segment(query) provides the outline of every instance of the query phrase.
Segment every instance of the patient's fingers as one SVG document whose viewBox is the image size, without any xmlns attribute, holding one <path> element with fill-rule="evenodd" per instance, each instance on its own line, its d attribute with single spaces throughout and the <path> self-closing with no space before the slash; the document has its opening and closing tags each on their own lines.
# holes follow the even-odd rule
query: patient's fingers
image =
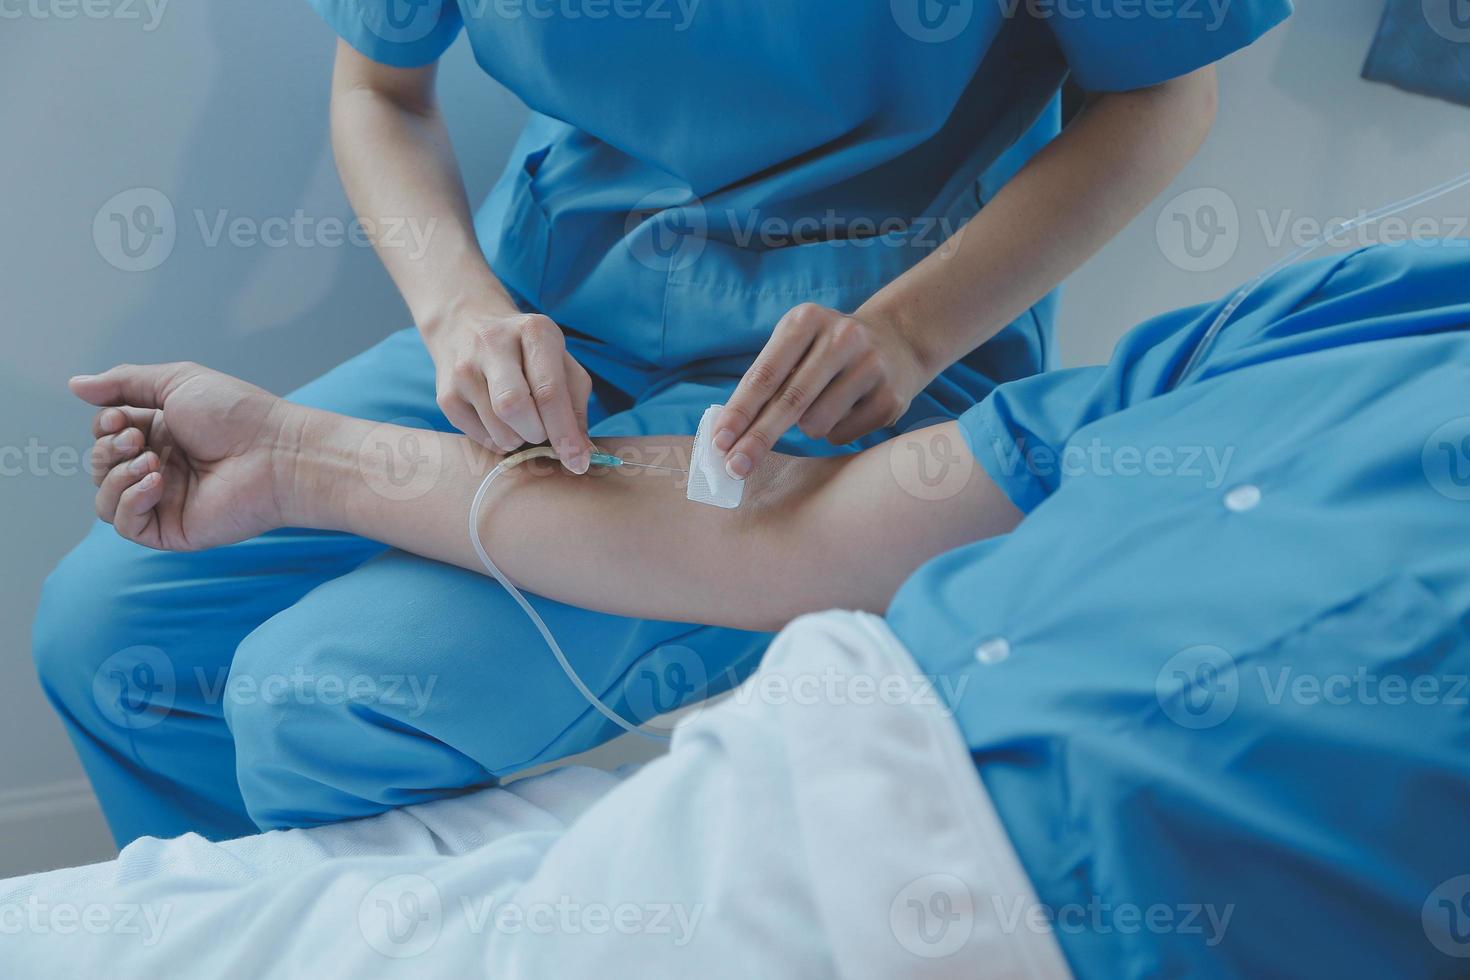
<svg viewBox="0 0 1470 980">
<path fill-rule="evenodd" d="M 125 425 L 126 418 L 121 409 L 114 407 L 108 407 L 96 412 L 93 419 L 92 432 L 94 438 L 99 438 L 105 435 L 115 433 Z"/>
<path fill-rule="evenodd" d="M 101 481 L 96 497 L 96 510 L 98 518 L 109 523 L 114 523 L 120 499 L 127 490 L 146 476 L 156 471 L 160 465 L 157 455 L 149 451 L 127 462 L 114 466 Z"/>
<path fill-rule="evenodd" d="M 186 362 L 157 365 L 119 365 L 97 375 L 81 375 L 71 378 L 68 383 L 72 392 L 91 404 L 105 406 L 123 403 L 146 407 L 161 408 L 170 393 L 190 377 L 203 371 L 199 365 Z"/>
<path fill-rule="evenodd" d="M 129 460 L 138 455 L 145 447 L 145 436 L 139 429 L 130 427 L 114 435 L 105 435 L 98 438 L 91 452 L 91 470 L 95 486 L 100 486 L 111 469 L 121 462 Z"/>
<path fill-rule="evenodd" d="M 110 406 L 102 409 L 94 415 L 92 433 L 95 439 L 105 435 L 114 434 L 127 427 L 137 428 L 146 434 L 151 432 L 154 421 L 159 411 L 152 409 L 142 409 L 129 406 Z"/>
<path fill-rule="evenodd" d="M 154 472 L 146 475 L 123 492 L 118 503 L 114 525 L 118 533 L 129 540 L 151 546 L 157 534 L 149 534 L 155 520 L 154 509 L 162 499 L 163 483 L 162 473 Z"/>
</svg>

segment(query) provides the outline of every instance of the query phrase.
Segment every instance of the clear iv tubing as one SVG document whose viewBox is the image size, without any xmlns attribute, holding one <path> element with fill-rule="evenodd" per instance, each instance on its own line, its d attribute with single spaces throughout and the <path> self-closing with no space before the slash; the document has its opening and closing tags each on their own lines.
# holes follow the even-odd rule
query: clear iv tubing
<svg viewBox="0 0 1470 980">
<path fill-rule="evenodd" d="M 1456 178 L 1373 212 L 1342 222 L 1323 233 L 1319 238 L 1300 247 L 1272 265 L 1238 291 L 1222 310 L 1195 348 L 1182 369 L 1176 374 L 1170 390 L 1183 382 L 1200 363 L 1220 332 L 1239 309 L 1260 286 L 1285 269 L 1295 264 L 1341 235 L 1360 227 L 1366 227 L 1441 197 L 1470 184 L 1470 171 Z"/>
<path fill-rule="evenodd" d="M 550 447 L 540 447 L 507 457 L 489 473 L 479 487 L 471 505 L 469 519 L 469 533 L 475 552 L 486 569 L 508 592 L 533 623 L 568 678 L 585 700 L 611 721 L 626 731 L 656 741 L 668 741 L 670 736 L 649 732 L 629 722 L 609 707 L 587 687 L 570 663 L 546 623 L 524 595 L 493 562 L 483 545 L 479 531 L 478 519 L 486 496 L 491 486 L 501 474 L 525 461 L 535 458 L 550 458 L 556 455 Z M 602 457 L 608 461 L 602 465 L 621 465 L 621 461 L 610 462 L 614 457 Z"/>
</svg>

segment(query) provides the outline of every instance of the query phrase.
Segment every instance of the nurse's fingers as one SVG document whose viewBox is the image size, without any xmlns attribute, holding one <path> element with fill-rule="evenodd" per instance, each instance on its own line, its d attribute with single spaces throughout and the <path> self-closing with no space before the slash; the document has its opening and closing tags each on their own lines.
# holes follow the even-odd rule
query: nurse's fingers
<svg viewBox="0 0 1470 980">
<path fill-rule="evenodd" d="M 122 493 L 115 512 L 114 527 L 124 538 L 151 547 L 157 547 L 159 538 L 155 509 L 162 499 L 164 487 L 163 476 L 159 471 L 148 474 L 130 486 Z"/>
<path fill-rule="evenodd" d="M 564 357 L 569 385 L 571 390 L 573 411 L 580 432 L 586 433 L 590 432 L 589 403 L 593 388 L 591 377 L 584 367 L 568 353 Z M 590 446 L 590 435 L 588 440 Z"/>
<path fill-rule="evenodd" d="M 459 431 L 476 443 L 508 453 L 487 431 L 474 405 L 457 393 L 451 393 L 438 400 L 438 404 L 446 419 Z"/>
<path fill-rule="evenodd" d="M 535 405 L 550 444 L 565 467 L 573 473 L 584 474 L 590 463 L 591 447 L 584 429 L 580 427 L 573 402 L 573 388 L 567 372 L 567 361 L 562 334 L 558 328 L 552 327 L 544 329 L 533 327 L 522 333 L 525 371 Z"/>
<path fill-rule="evenodd" d="M 857 403 L 876 387 L 880 376 L 875 368 L 855 363 L 842 371 L 819 396 L 798 422 L 799 429 L 811 439 L 828 439 L 840 423 L 850 414 Z"/>
<path fill-rule="evenodd" d="M 546 434 L 525 376 L 520 349 L 512 348 L 502 352 L 489 354 L 484 365 L 493 415 L 515 432 L 519 443 L 538 444 L 545 441 Z"/>
<path fill-rule="evenodd" d="M 128 428 L 117 434 L 98 438 L 90 453 L 90 468 L 95 486 L 100 486 L 108 472 L 119 463 L 130 460 L 141 452 L 145 446 L 144 434 L 136 428 Z"/>
<path fill-rule="evenodd" d="M 895 424 L 903 414 L 904 406 L 890 390 L 885 388 L 876 388 L 856 404 L 853 409 L 829 434 L 828 441 L 837 445 L 846 444 L 880 429 L 887 428 Z"/>
<path fill-rule="evenodd" d="M 826 344 L 820 338 L 793 373 L 782 382 L 751 425 L 730 450 L 726 459 L 726 470 L 734 479 L 743 480 L 759 465 L 781 437 L 802 417 L 844 366 L 839 359 L 831 355 Z"/>
<path fill-rule="evenodd" d="M 806 303 L 788 312 L 776 326 L 769 341 L 746 372 L 727 402 L 714 427 L 713 445 L 719 452 L 728 452 L 747 431 L 767 404 L 777 393 L 810 349 L 817 334 L 817 321 L 824 309 Z"/>
<path fill-rule="evenodd" d="M 159 458 L 151 450 L 127 462 L 116 465 L 104 476 L 96 495 L 95 505 L 98 518 L 109 523 L 114 523 L 119 502 L 125 491 L 145 477 L 159 470 Z"/>
</svg>

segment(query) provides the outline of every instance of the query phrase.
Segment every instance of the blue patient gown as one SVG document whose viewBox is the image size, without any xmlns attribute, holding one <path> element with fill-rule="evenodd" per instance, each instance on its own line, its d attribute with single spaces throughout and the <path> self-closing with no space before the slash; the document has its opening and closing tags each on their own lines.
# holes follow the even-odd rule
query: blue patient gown
<svg viewBox="0 0 1470 980">
<path fill-rule="evenodd" d="M 832 0 L 312 0 L 334 31 L 369 58 L 398 67 L 430 64 L 463 32 L 481 66 L 534 110 L 501 179 L 474 219 L 492 269 L 527 309 L 545 312 L 567 331 L 570 349 L 594 377 L 592 435 L 692 434 L 705 407 L 724 401 L 783 313 L 807 300 L 848 311 L 933 251 L 1059 131 L 1058 88 L 1069 72 L 1094 92 L 1146 87 L 1202 67 L 1249 43 L 1290 13 L 1287 0 L 1251 0 L 1174 17 L 1115 16 L 1106 3 L 1044 20 L 1007 4 Z M 203 554 L 151 554 L 99 526 L 48 580 L 35 630 L 35 654 L 44 687 L 66 723 L 118 840 L 195 830 L 213 837 L 355 817 L 460 791 L 589 748 L 619 732 L 580 698 L 510 598 L 491 579 L 347 536 L 291 529 Z M 586 682 L 632 721 L 724 689 L 749 672 L 768 637 L 695 625 L 625 620 L 534 599 Z M 449 430 L 435 404 L 433 368 L 416 333 L 403 331 L 295 393 L 299 402 L 365 418 Z M 1047 367 L 1052 303 L 1049 298 L 936 379 L 898 425 L 958 417 L 997 385 Z M 837 451 L 793 434 L 779 448 L 801 455 Z"/>
<path fill-rule="evenodd" d="M 1298 267 L 1269 281 L 1226 327 L 1202 368 L 1171 391 L 1168 384 L 1220 307 L 1170 313 L 1131 332 L 1109 366 L 1055 373 L 1004 386 L 960 421 L 973 456 L 1028 517 L 1012 534 L 952 551 L 920 568 L 894 599 L 888 620 L 926 670 L 942 678 L 978 768 L 1078 977 L 1464 977 L 1470 953 L 1470 505 L 1470 241 L 1372 250 Z"/>
</svg>

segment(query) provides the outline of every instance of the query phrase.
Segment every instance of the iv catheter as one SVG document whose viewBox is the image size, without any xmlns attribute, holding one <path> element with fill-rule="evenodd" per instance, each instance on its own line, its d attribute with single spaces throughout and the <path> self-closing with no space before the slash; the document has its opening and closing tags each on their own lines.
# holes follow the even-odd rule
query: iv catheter
<svg viewBox="0 0 1470 980">
<path fill-rule="evenodd" d="M 590 456 L 589 465 L 604 468 L 612 468 L 631 467 L 656 470 L 681 474 L 687 476 L 689 471 L 680 468 L 625 460 L 615 455 L 598 452 L 593 452 Z M 538 457 L 549 454 L 538 453 Z M 552 453 L 548 455 L 556 455 Z"/>
</svg>

